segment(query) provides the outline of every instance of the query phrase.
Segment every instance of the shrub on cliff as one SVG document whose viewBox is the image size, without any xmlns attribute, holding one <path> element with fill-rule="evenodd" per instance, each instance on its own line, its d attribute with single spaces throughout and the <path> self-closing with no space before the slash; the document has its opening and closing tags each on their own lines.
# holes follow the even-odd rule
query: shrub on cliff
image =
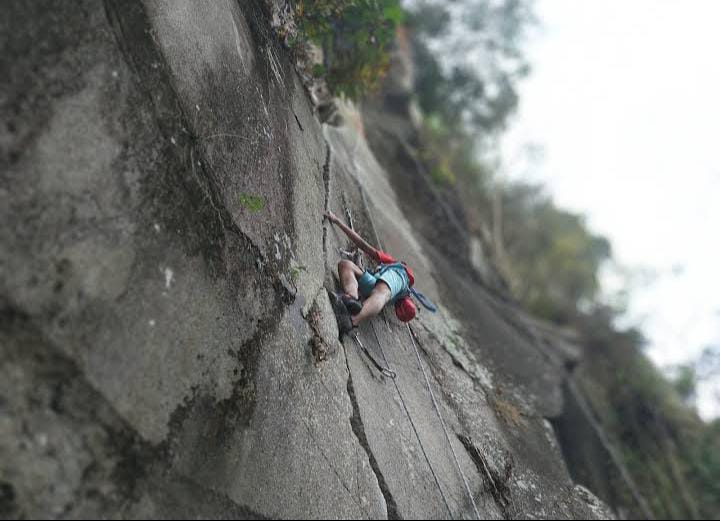
<svg viewBox="0 0 720 521">
<path fill-rule="evenodd" d="M 323 51 L 322 63 L 316 65 L 313 72 L 315 76 L 324 78 L 333 93 L 355 99 L 370 91 L 377 89 L 379 82 L 389 67 L 388 49 L 394 38 L 396 29 L 403 19 L 403 11 L 398 0 L 298 0 L 295 9 L 295 16 L 298 29 L 298 38 L 296 44 L 301 45 L 306 42 L 315 42 Z"/>
</svg>

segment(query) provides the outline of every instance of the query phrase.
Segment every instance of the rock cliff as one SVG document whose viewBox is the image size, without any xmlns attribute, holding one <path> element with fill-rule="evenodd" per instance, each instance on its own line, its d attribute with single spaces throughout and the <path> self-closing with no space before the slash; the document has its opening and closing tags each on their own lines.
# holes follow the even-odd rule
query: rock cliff
<svg viewBox="0 0 720 521">
<path fill-rule="evenodd" d="M 371 104 L 362 113 L 344 106 L 342 126 L 322 125 L 286 51 L 272 33 L 269 8 L 258 0 L 199 2 L 190 0 L 84 1 L 70 3 L 3 1 L 0 28 L 2 34 L 0 120 L 0 507 L 3 517 L 254 518 L 469 518 L 475 516 L 463 480 L 463 474 L 483 518 L 602 518 L 610 514 L 596 498 L 571 480 L 550 421 L 562 412 L 565 366 L 572 354 L 547 339 L 525 314 L 473 268 L 461 218 L 418 170 L 406 145 L 404 116 Z M 399 374 L 394 381 L 379 374 L 350 339 L 341 344 L 326 291 L 335 287 L 335 267 L 347 242 L 320 219 L 324 210 L 351 211 L 360 232 L 415 268 L 418 287 L 441 306 L 438 314 L 422 312 L 409 329 L 389 313 L 360 329 L 362 344 Z M 447 439 L 430 390 L 449 434 Z"/>
</svg>

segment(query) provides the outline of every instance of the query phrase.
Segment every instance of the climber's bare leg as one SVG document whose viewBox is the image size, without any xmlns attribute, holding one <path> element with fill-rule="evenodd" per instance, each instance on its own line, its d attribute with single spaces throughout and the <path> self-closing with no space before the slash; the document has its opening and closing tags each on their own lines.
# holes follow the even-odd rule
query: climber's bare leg
<svg viewBox="0 0 720 521">
<path fill-rule="evenodd" d="M 338 264 L 338 273 L 341 286 L 345 292 L 353 298 L 358 299 L 358 279 L 363 275 L 364 271 L 354 263 L 348 260 L 341 260 Z"/>
<path fill-rule="evenodd" d="M 390 288 L 383 280 L 378 281 L 369 297 L 363 301 L 363 306 L 361 311 L 352 317 L 352 323 L 356 326 L 364 320 L 377 316 L 391 299 L 392 295 Z"/>
</svg>

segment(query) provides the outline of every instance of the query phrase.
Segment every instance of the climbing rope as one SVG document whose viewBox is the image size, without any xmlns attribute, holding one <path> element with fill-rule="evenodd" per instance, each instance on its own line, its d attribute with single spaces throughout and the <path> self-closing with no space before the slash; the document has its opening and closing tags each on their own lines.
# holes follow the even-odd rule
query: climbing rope
<svg viewBox="0 0 720 521">
<path fill-rule="evenodd" d="M 445 437 L 450 448 L 457 468 L 463 482 L 477 519 L 481 519 L 479 512 L 465 475 L 461 467 L 455 451 L 450 439 L 446 425 L 443 419 L 419 354 L 412 331 L 406 323 L 414 348 L 417 359 L 425 379 L 426 384 L 430 394 L 434 408 L 442 426 Z M 437 475 L 430 461 L 413 420 L 398 385 L 397 380 L 393 376 L 392 380 L 404 410 L 407 415 L 422 451 L 448 512 L 452 518 L 452 512 Z M 354 176 L 349 176 L 354 179 L 358 186 L 362 201 L 366 208 L 370 207 L 364 188 L 358 179 Z M 388 365 L 388 361 L 373 322 L 370 323 L 375 337 L 386 365 Z M 378 232 L 371 214 L 369 214 L 370 225 L 376 238 L 376 243 L 382 248 Z M 351 228 L 353 228 L 352 216 L 346 204 L 346 214 Z M 390 332 L 388 320 L 383 311 L 383 317 Z M 362 346 L 358 340 L 358 344 Z"/>
<path fill-rule="evenodd" d="M 431 463 L 428 455 L 423 444 L 418 431 L 398 385 L 394 371 L 387 370 L 391 375 L 386 373 L 384 369 L 375 360 L 359 339 L 359 335 L 356 332 L 353 337 L 357 343 L 376 367 L 380 370 L 382 374 L 391 378 L 403 408 L 408 418 L 416 438 L 436 484 L 449 515 L 452 520 L 453 514 L 441 485 L 438 477 Z M 386 356 L 375 327 L 375 323 L 371 321 L 371 327 L 386 366 L 388 368 L 388 360 Z M 346 217 L 350 228 L 354 230 L 354 224 L 351 213 L 346 206 Z M 371 217 L 370 216 L 371 225 L 379 245 L 380 245 L 378 234 Z M 364 200 L 364 193 L 361 186 L 359 187 Z M 390 332 L 389 324 L 386 318 L 386 324 Z M 367 201 L 365 201 L 366 206 L 367 208 Z"/>
<path fill-rule="evenodd" d="M 383 375 L 392 379 L 395 379 L 397 376 L 396 372 L 388 368 L 381 365 L 362 343 L 357 332 L 353 332 L 352 336 L 355 341 L 371 362 Z"/>
<path fill-rule="evenodd" d="M 472 494 L 466 477 L 461 467 L 454 448 L 451 442 L 447 428 L 434 395 L 429 379 L 423 365 L 419 354 L 419 350 L 415 341 L 414 335 L 410 326 L 406 324 L 416 355 L 418 363 L 421 369 L 428 389 L 432 400 L 433 405 L 442 426 L 444 434 L 450 448 L 459 473 L 463 481 L 466 491 L 471 502 L 476 516 L 478 520 L 481 519 L 478 509 Z"/>
<path fill-rule="evenodd" d="M 437 487 L 451 519 L 453 518 L 453 514 L 441 485 L 438 477 L 431 463 L 423 444 L 416 426 L 408 409 L 401 391 L 397 383 L 396 379 L 392 379 L 394 385 L 400 399 L 403 408 L 408 418 L 424 457 L 429 467 Z M 387 366 L 388 361 L 377 333 L 374 322 L 371 322 L 371 327 L 384 360 Z"/>
<path fill-rule="evenodd" d="M 481 519 L 476 503 L 472 494 L 466 477 L 460 465 L 457 455 L 451 442 L 447 428 L 432 390 L 430 382 L 421 360 L 414 336 L 409 324 L 406 324 L 414 348 L 418 363 L 421 369 L 437 415 L 440 421 L 447 442 L 450 447 L 454 460 L 477 519 Z M 417 438 L 430 468 L 436 483 L 450 515 L 452 518 L 452 513 L 434 470 L 425 451 L 416 428 L 404 401 L 396 380 L 392 379 L 404 408 L 414 430 Z M 368 211 L 370 224 L 376 239 L 378 246 L 382 248 L 380 238 L 372 216 Z M 369 209 L 369 202 L 366 196 L 364 188 L 357 178 L 356 181 L 365 207 Z M 371 323 L 374 334 L 386 364 L 387 366 L 388 362 L 373 323 Z M 390 330 L 387 318 L 383 312 L 383 317 L 389 330 Z"/>
</svg>

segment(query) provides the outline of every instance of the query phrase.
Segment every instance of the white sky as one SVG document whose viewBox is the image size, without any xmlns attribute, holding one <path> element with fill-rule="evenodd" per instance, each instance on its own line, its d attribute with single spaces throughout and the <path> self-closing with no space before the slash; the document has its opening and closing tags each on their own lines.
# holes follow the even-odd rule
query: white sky
<svg viewBox="0 0 720 521">
<path fill-rule="evenodd" d="M 658 273 L 654 283 L 633 290 L 629 320 L 640 325 L 650 340 L 648 353 L 659 366 L 681 363 L 698 355 L 706 345 L 720 343 L 720 87 L 720 0 L 537 0 L 536 9 L 541 26 L 527 46 L 533 71 L 521 86 L 519 111 L 502 143 L 508 177 L 544 181 L 560 206 L 587 214 L 591 229 L 611 239 L 616 259 L 625 267 L 648 269 Z M 720 416 L 720 382 L 701 386 L 698 406 L 703 417 Z M 542 161 L 531 163 L 523 151 L 528 144 L 540 145 L 544 150 Z"/>
</svg>

